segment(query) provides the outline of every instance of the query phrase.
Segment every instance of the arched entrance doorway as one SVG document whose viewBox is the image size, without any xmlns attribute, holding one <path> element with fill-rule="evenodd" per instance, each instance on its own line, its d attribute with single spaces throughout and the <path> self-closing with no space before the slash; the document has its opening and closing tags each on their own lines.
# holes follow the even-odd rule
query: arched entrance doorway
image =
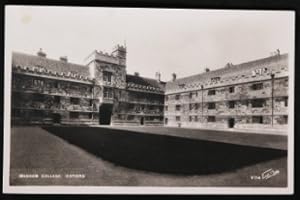
<svg viewBox="0 0 300 200">
<path fill-rule="evenodd" d="M 111 121 L 112 110 L 113 106 L 112 104 L 102 104 L 99 109 L 99 123 L 105 125 L 110 125 Z"/>
<path fill-rule="evenodd" d="M 144 117 L 141 117 L 140 121 L 140 125 L 144 125 Z"/>
</svg>

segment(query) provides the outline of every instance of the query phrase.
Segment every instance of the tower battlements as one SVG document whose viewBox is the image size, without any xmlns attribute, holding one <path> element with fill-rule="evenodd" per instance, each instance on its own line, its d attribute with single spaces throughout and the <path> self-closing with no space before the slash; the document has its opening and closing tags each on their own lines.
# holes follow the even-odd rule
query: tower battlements
<svg viewBox="0 0 300 200">
<path fill-rule="evenodd" d="M 109 55 L 109 53 L 96 50 L 93 51 L 90 55 L 86 57 L 84 61 L 86 65 L 88 65 L 93 61 L 95 61 L 109 63 L 124 66 L 126 66 L 126 47 L 121 45 L 117 45 Z"/>
</svg>

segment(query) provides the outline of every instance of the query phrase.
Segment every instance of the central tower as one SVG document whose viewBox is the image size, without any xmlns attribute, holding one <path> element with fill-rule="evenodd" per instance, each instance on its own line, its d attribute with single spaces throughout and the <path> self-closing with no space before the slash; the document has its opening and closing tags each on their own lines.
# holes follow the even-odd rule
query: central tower
<svg viewBox="0 0 300 200">
<path fill-rule="evenodd" d="M 90 78 L 94 79 L 94 98 L 100 100 L 98 101 L 99 111 L 99 124 L 110 124 L 111 118 L 118 106 L 119 99 L 124 95 L 121 94 L 126 87 L 126 46 L 117 45 L 110 54 L 95 50 L 85 59 L 85 63 L 89 68 Z"/>
<path fill-rule="evenodd" d="M 105 53 L 101 51 L 94 50 L 85 60 L 85 64 L 89 67 L 90 77 L 95 80 L 96 85 L 113 87 L 123 89 L 126 87 L 126 53 L 127 55 L 126 47 L 121 45 L 117 45 L 113 50 L 111 54 Z"/>
</svg>

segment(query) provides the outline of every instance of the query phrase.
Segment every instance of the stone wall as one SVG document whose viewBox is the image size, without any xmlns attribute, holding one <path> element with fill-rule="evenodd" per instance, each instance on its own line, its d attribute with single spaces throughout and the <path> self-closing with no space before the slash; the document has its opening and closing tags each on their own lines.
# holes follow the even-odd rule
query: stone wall
<svg viewBox="0 0 300 200">
<path fill-rule="evenodd" d="M 176 80 L 165 83 L 153 81 L 152 79 L 132 77 L 126 74 L 126 47 L 118 46 L 112 54 L 95 51 L 86 59 L 87 66 L 76 65 L 40 57 L 19 55 L 13 57 L 19 62 L 13 61 L 12 92 L 12 123 L 50 123 L 57 122 L 69 124 L 99 124 L 100 108 L 104 104 L 108 104 L 112 108 L 111 119 L 111 124 L 120 125 L 157 125 L 210 128 L 227 128 L 233 123 L 235 128 L 286 128 L 288 119 L 288 55 L 279 55 L 237 65 L 230 65 L 221 69 Z"/>
<path fill-rule="evenodd" d="M 59 121 L 62 123 L 76 123 L 80 122 L 85 123 L 96 123 L 97 119 L 98 105 L 97 107 L 98 101 L 93 95 L 94 87 L 92 84 L 83 84 L 66 81 L 57 80 L 50 78 L 49 79 L 32 76 L 17 74 L 13 74 L 12 79 L 12 95 L 11 99 L 12 103 L 12 119 L 13 123 L 53 123 L 54 119 L 54 114 L 59 115 Z M 76 114 L 70 114 L 71 112 Z"/>
<path fill-rule="evenodd" d="M 117 101 L 114 102 L 114 106 L 112 118 L 112 124 L 117 125 L 163 125 L 163 107 L 164 95 L 144 92 L 139 92 L 127 90 L 121 90 L 115 94 Z"/>
<path fill-rule="evenodd" d="M 166 95 L 165 108 L 165 126 L 172 126 L 194 127 L 229 128 L 229 119 L 234 118 L 234 127 L 239 128 L 270 127 L 272 127 L 272 123 L 271 116 L 273 113 L 273 126 L 277 126 L 282 128 L 286 128 L 286 118 L 288 114 L 288 107 L 287 103 L 288 99 L 288 77 L 284 77 L 273 80 L 273 112 L 272 114 L 272 80 L 266 80 L 257 82 L 253 82 L 206 89 L 172 94 Z M 252 116 L 262 116 L 263 120 L 262 124 L 252 123 Z M 253 84 L 262 84 L 261 88 L 256 90 L 253 89 Z M 208 120 L 209 115 L 215 117 L 215 122 L 209 122 Z M 257 100 L 262 102 L 257 108 L 255 105 Z M 234 91 L 229 92 L 231 87 L 234 87 Z M 229 104 L 233 104 L 231 109 Z M 212 106 L 211 110 L 208 106 Z"/>
<path fill-rule="evenodd" d="M 171 126 L 201 127 L 216 128 L 229 128 L 233 119 L 235 128 L 269 128 L 286 129 L 288 119 L 288 57 L 286 53 L 285 55 L 279 55 L 242 64 L 229 66 L 221 69 L 168 82 L 166 86 L 165 117 L 165 126 Z"/>
<path fill-rule="evenodd" d="M 110 87 L 125 89 L 126 85 L 126 70 L 124 66 L 115 65 L 113 64 L 100 62 L 96 62 L 95 64 L 96 66 L 95 76 L 96 84 L 105 86 Z M 111 82 L 105 81 L 104 82 L 103 76 L 104 72 L 111 72 L 112 76 L 111 78 Z"/>
</svg>

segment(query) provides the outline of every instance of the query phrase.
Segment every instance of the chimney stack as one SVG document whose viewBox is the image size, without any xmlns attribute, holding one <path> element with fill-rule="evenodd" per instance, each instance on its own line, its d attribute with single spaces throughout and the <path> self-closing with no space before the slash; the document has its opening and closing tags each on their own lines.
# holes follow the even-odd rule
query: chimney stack
<svg viewBox="0 0 300 200">
<path fill-rule="evenodd" d="M 41 47 L 37 53 L 38 56 L 42 57 L 46 57 L 46 53 L 43 52 Z"/>
<path fill-rule="evenodd" d="M 276 50 L 277 52 L 278 57 L 280 54 L 280 50 L 279 49 Z"/>
<path fill-rule="evenodd" d="M 172 81 L 175 81 L 176 79 L 176 73 L 172 73 Z"/>
<path fill-rule="evenodd" d="M 59 61 L 68 62 L 68 60 L 67 56 L 62 56 L 59 58 L 61 60 Z"/>
<path fill-rule="evenodd" d="M 159 83 L 161 80 L 161 76 L 160 72 L 156 72 L 155 74 L 155 78 Z"/>
<path fill-rule="evenodd" d="M 134 72 L 134 76 L 139 76 L 139 72 Z"/>
</svg>

